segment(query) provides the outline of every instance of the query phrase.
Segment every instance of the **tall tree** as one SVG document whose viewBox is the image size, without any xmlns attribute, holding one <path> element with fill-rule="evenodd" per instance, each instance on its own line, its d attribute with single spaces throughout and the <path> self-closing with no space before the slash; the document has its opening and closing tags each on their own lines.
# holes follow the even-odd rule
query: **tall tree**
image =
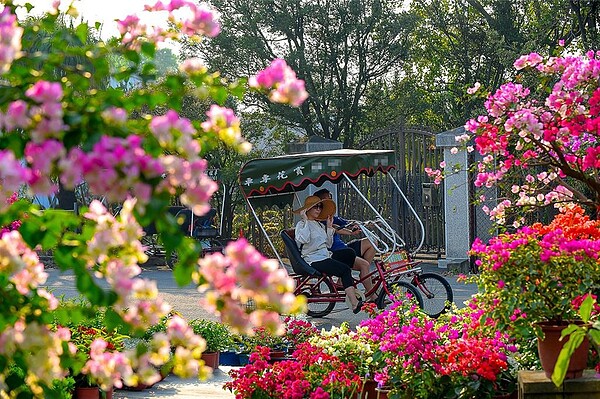
<svg viewBox="0 0 600 399">
<path fill-rule="evenodd" d="M 213 68 L 218 68 L 227 77 L 255 73 L 275 57 L 284 58 L 305 82 L 310 97 L 299 110 L 270 104 L 263 98 L 255 98 L 254 105 L 280 116 L 292 127 L 301 128 L 308 135 L 319 135 L 329 139 L 340 140 L 347 146 L 354 144 L 361 112 L 361 105 L 365 91 L 370 83 L 388 74 L 391 70 L 399 68 L 407 57 L 408 47 L 407 39 L 415 27 L 415 18 L 397 7 L 397 2 L 389 0 L 232 0 L 214 0 L 213 4 L 222 12 L 223 33 L 216 38 L 198 43 L 189 42 L 183 46 L 183 53 L 187 56 L 200 56 Z"/>
<path fill-rule="evenodd" d="M 467 95 L 466 90 L 479 81 L 484 89 L 493 91 L 506 81 L 514 78 L 513 63 L 520 55 L 535 51 L 543 55 L 552 55 L 559 49 L 559 40 L 563 39 L 567 48 L 582 51 L 599 48 L 598 24 L 600 1 L 559 0 L 517 0 L 513 1 L 497 0 L 424 0 L 410 3 L 410 11 L 419 22 L 411 37 L 410 57 L 401 73 L 396 74 L 394 79 L 381 80 L 371 85 L 367 91 L 361 135 L 367 134 L 374 128 L 384 128 L 391 120 L 401 119 L 410 124 L 428 125 L 442 131 L 459 126 L 482 110 L 482 101 Z"/>
</svg>

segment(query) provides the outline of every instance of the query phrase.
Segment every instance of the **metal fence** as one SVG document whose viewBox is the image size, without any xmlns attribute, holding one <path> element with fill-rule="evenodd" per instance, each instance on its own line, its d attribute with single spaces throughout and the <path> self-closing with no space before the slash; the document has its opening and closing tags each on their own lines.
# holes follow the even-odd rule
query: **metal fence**
<svg viewBox="0 0 600 399">
<path fill-rule="evenodd" d="M 410 203 L 421 219 L 425 228 L 424 244 L 419 253 L 432 254 L 439 258 L 444 252 L 444 233 L 443 190 L 434 184 L 424 171 L 426 167 L 437 168 L 443 159 L 443 151 L 435 147 L 435 133 L 423 128 L 405 126 L 400 123 L 375 134 L 370 138 L 358 144 L 357 149 L 393 149 L 396 153 L 398 167 L 394 177 Z M 370 194 L 373 203 L 382 208 L 385 217 L 392 221 L 394 227 L 406 242 L 409 249 L 416 249 L 421 239 L 421 227 L 403 199 L 396 195 L 383 176 L 379 179 L 359 179 L 358 184 L 362 191 Z M 364 208 L 353 206 L 356 202 L 351 193 L 341 187 L 342 195 L 339 195 L 340 206 L 349 218 L 361 219 Z"/>
</svg>

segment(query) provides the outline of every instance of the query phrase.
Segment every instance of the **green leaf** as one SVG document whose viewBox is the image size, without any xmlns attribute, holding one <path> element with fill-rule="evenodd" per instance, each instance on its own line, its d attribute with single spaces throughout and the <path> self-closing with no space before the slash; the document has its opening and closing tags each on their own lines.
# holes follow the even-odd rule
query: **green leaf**
<svg viewBox="0 0 600 399">
<path fill-rule="evenodd" d="M 150 58 L 154 58 L 156 52 L 156 48 L 154 44 L 150 42 L 143 42 L 141 46 L 141 51 L 142 53 Z"/>
<path fill-rule="evenodd" d="M 243 100 L 244 94 L 246 89 L 245 88 L 246 82 L 247 84 L 247 79 L 241 79 L 237 81 L 230 84 L 229 88 L 231 95 L 239 99 L 239 100 Z"/>
<path fill-rule="evenodd" d="M 79 307 L 73 306 L 63 307 L 57 309 L 54 313 L 55 319 L 58 323 L 62 325 L 66 325 L 71 323 L 74 324 L 78 324 L 82 321 L 86 319 L 85 315 Z"/>
<path fill-rule="evenodd" d="M 227 99 L 228 95 L 228 91 L 223 87 L 219 86 L 215 87 L 212 87 L 210 91 L 211 96 L 219 105 L 223 105 Z"/>
<path fill-rule="evenodd" d="M 593 306 L 595 302 L 595 301 L 591 294 L 587 294 L 585 299 L 581 305 L 579 312 L 581 318 L 584 322 L 588 322 L 590 320 L 592 309 L 593 311 Z"/>
<path fill-rule="evenodd" d="M 40 220 L 32 218 L 23 222 L 19 230 L 20 233 L 26 243 L 31 247 L 35 247 L 42 242 L 46 234 L 46 228 L 40 224 Z"/>
<path fill-rule="evenodd" d="M 559 355 L 552 374 L 552 380 L 557 387 L 561 386 L 564 380 L 570 361 L 572 355 L 581 344 L 585 337 L 585 332 L 582 328 L 578 328 L 577 330 L 571 333 L 570 338 L 564 345 Z"/>
<path fill-rule="evenodd" d="M 89 29 L 87 25 L 88 24 L 82 23 L 75 29 L 75 32 L 78 38 L 81 42 L 82 43 L 86 43 L 89 35 Z"/>
<path fill-rule="evenodd" d="M 136 64 L 139 64 L 140 60 L 141 59 L 139 54 L 135 51 L 133 50 L 129 50 L 124 53 L 125 58 L 132 62 Z"/>
<path fill-rule="evenodd" d="M 600 345 L 600 330 L 596 329 L 590 329 L 589 331 L 588 329 L 588 334 L 592 340 L 596 345 Z"/>
<path fill-rule="evenodd" d="M 180 286 L 184 286 L 189 285 L 192 281 L 191 277 L 193 270 L 193 266 L 191 267 L 185 264 L 181 258 L 179 262 L 174 269 L 173 273 L 176 283 Z"/>
<path fill-rule="evenodd" d="M 116 329 L 124 325 L 123 319 L 111 308 L 108 308 L 105 313 L 104 318 L 105 325 L 108 330 L 111 331 Z"/>
<path fill-rule="evenodd" d="M 577 325 L 573 324 L 569 324 L 561 333 L 561 339 L 574 332 L 581 328 Z"/>
<path fill-rule="evenodd" d="M 170 75 L 165 79 L 164 84 L 167 88 L 174 90 L 178 90 L 184 85 L 185 81 L 183 77 L 178 75 Z"/>
</svg>

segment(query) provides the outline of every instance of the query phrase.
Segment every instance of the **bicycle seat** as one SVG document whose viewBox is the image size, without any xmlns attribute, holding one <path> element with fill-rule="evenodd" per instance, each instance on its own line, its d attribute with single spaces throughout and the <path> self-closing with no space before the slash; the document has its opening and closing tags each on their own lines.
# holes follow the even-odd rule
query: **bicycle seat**
<svg viewBox="0 0 600 399">
<path fill-rule="evenodd" d="M 296 244 L 295 239 L 295 229 L 285 229 L 287 230 L 282 230 L 280 234 L 285 245 L 285 249 L 289 259 L 292 266 L 293 271 L 298 274 L 314 276 L 322 276 L 321 272 L 317 270 L 310 265 L 302 258 L 301 253 Z"/>
</svg>

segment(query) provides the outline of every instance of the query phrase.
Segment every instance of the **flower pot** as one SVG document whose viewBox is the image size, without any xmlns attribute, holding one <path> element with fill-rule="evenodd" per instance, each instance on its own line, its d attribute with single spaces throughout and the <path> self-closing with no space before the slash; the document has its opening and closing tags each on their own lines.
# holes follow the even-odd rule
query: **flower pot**
<svg viewBox="0 0 600 399">
<path fill-rule="evenodd" d="M 113 388 L 109 388 L 111 389 L 107 390 L 108 391 L 100 390 L 100 399 L 113 399 Z"/>
<path fill-rule="evenodd" d="M 238 353 L 231 351 L 227 351 L 225 352 L 221 352 L 219 358 L 219 365 L 230 366 L 240 366 L 240 362 L 239 355 Z"/>
<path fill-rule="evenodd" d="M 284 351 L 278 350 L 274 350 L 269 352 L 270 359 L 270 363 L 272 363 L 284 360 L 286 359 L 287 353 Z"/>
<path fill-rule="evenodd" d="M 240 366 L 244 366 L 249 364 L 249 354 L 247 353 L 241 353 L 240 352 L 239 357 Z"/>
<path fill-rule="evenodd" d="M 377 397 L 377 393 L 376 389 L 378 385 L 376 381 L 372 380 L 364 380 L 361 392 L 361 394 L 360 398 L 363 399 L 376 399 Z"/>
<path fill-rule="evenodd" d="M 390 388 L 386 386 L 380 388 L 379 387 L 375 388 L 375 389 L 377 393 L 376 399 L 388 399 L 389 391 L 390 393 Z"/>
<path fill-rule="evenodd" d="M 100 391 L 98 386 L 94 386 L 96 387 L 75 387 L 74 392 L 73 398 L 76 399 L 100 399 Z"/>
<path fill-rule="evenodd" d="M 214 370 L 218 368 L 219 364 L 219 352 L 205 352 L 201 354 L 201 359 L 205 362 L 206 366 L 210 367 Z"/>
<path fill-rule="evenodd" d="M 567 338 L 560 342 L 561 332 L 568 326 L 568 322 L 562 325 L 556 325 L 551 322 L 540 322 L 538 324 L 544 334 L 544 339 L 538 339 L 538 352 L 541 364 L 547 378 L 551 378 L 557 359 L 562 348 Z M 571 357 L 565 379 L 572 379 L 581 377 L 585 368 L 586 368 L 589 348 L 589 341 L 586 336 L 581 345 L 575 351 Z"/>
<path fill-rule="evenodd" d="M 123 386 L 123 389 L 131 391 L 142 391 L 146 389 L 150 388 L 154 385 L 151 385 L 139 382 L 139 383 L 134 386 Z"/>
</svg>

